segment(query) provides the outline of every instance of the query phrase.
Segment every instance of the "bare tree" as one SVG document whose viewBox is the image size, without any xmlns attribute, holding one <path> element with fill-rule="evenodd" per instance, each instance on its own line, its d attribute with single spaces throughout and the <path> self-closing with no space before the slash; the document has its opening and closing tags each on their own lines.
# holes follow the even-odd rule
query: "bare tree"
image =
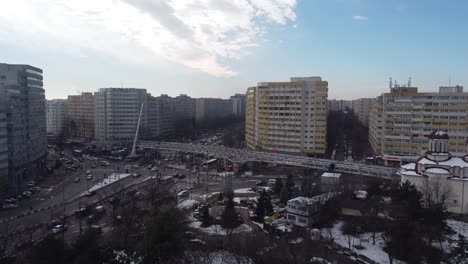
<svg viewBox="0 0 468 264">
<path fill-rule="evenodd" d="M 435 204 L 440 203 L 446 207 L 450 206 L 450 201 L 452 201 L 455 196 L 455 194 L 450 184 L 446 181 L 444 176 L 432 176 L 427 178 L 427 179 L 423 184 L 421 192 L 423 193 L 424 201 L 426 205 L 431 203 Z"/>
</svg>

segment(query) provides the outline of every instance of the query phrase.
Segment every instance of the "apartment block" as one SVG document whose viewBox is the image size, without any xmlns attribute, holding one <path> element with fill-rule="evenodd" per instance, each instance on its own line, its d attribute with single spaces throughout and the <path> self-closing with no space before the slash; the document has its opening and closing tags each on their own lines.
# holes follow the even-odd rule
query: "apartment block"
<svg viewBox="0 0 468 264">
<path fill-rule="evenodd" d="M 344 111 L 349 109 L 353 109 L 353 101 L 349 100 L 341 100 L 331 99 L 333 100 L 328 100 L 327 104 L 328 106 L 328 110 L 335 111 Z"/>
<path fill-rule="evenodd" d="M 99 91 L 94 93 L 94 98 L 95 136 L 96 140 L 102 143 L 117 144 L 124 144 L 129 143 L 134 139 L 140 112 L 143 106 L 142 116 L 140 126 L 141 131 L 148 131 L 147 124 L 147 109 L 148 105 L 146 89 L 132 88 L 101 88 Z M 141 135 L 144 137 L 147 135 Z"/>
<path fill-rule="evenodd" d="M 319 77 L 292 77 L 289 82 L 264 82 L 260 83 L 255 87 L 248 88 L 246 95 L 246 142 L 249 149 L 301 154 L 321 155 L 325 153 L 326 149 L 326 127 L 328 82 L 324 81 Z"/>
<path fill-rule="evenodd" d="M 94 102 L 94 98 L 93 94 L 89 92 L 85 92 L 80 95 L 72 95 L 68 96 L 67 105 L 68 103 L 68 116 L 69 120 L 71 137 L 88 140 L 93 140 L 95 137 L 95 131 Z"/>
<path fill-rule="evenodd" d="M 3 107 L 0 124 L 0 152 L 5 153 L 5 117 L 6 119 L 6 137 L 8 156 L 8 168 L 9 182 L 1 184 L 8 184 L 13 190 L 18 191 L 24 187 L 23 181 L 27 178 L 33 178 L 41 176 L 45 171 L 45 166 L 47 150 L 47 141 L 45 103 L 45 96 L 43 86 L 42 70 L 33 66 L 25 65 L 0 64 L 0 106 Z M 0 167 L 5 168 L 5 154 L 0 154 Z"/>
<path fill-rule="evenodd" d="M 59 99 L 52 100 L 46 100 L 46 122 L 47 132 L 52 134 L 59 135 L 66 129 L 66 124 L 68 117 L 68 113 L 67 100 Z"/>
<path fill-rule="evenodd" d="M 245 117 L 246 105 L 246 95 L 242 94 L 235 94 L 235 95 L 230 97 L 230 99 L 232 103 L 232 114 L 237 117 L 239 118 L 243 118 Z"/>
<path fill-rule="evenodd" d="M 195 105 L 195 115 L 196 121 L 208 120 L 217 119 L 229 116 L 232 116 L 232 104 L 231 100 L 227 99 L 215 98 L 197 98 Z"/>
<path fill-rule="evenodd" d="M 374 98 L 361 98 L 352 101 L 352 108 L 359 121 L 365 126 L 367 127 L 369 124 L 369 119 L 370 111 Z"/>
<path fill-rule="evenodd" d="M 183 94 L 182 94 L 174 98 L 173 99 L 174 109 L 176 118 L 182 119 L 185 120 L 193 120 L 195 116 L 195 99 Z"/>
<path fill-rule="evenodd" d="M 445 131 L 451 135 L 448 146 L 449 151 L 452 155 L 459 156 L 464 155 L 468 136 L 468 93 L 463 92 L 463 86 L 440 87 L 438 92 L 419 92 L 417 87 L 390 85 L 390 93 L 385 93 L 375 99 L 371 107 L 369 125 L 369 140 L 373 150 L 376 154 L 399 157 L 403 161 L 413 161 L 421 155 L 426 145 L 428 135 L 435 130 Z"/>
<path fill-rule="evenodd" d="M 148 95 L 148 113 L 147 111 L 148 119 L 148 132 L 145 136 L 152 139 L 157 138 L 162 136 L 166 136 L 174 131 L 174 123 L 176 118 L 175 105 L 175 100 L 167 95 L 163 95 L 155 97 Z M 186 116 L 189 117 L 190 115 L 182 111 L 178 113 L 182 116 Z"/>
<path fill-rule="evenodd" d="M 8 170 L 9 166 L 8 159 L 8 148 L 7 127 L 7 115 L 5 109 L 0 109 L 0 184 L 4 184 L 5 182 L 9 182 L 8 177 L 9 173 Z"/>
</svg>

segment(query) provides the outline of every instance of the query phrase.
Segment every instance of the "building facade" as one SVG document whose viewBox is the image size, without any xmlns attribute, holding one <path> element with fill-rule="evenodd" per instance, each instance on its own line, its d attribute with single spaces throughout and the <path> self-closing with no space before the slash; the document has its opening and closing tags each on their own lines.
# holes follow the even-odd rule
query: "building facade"
<svg viewBox="0 0 468 264">
<path fill-rule="evenodd" d="M 67 105 L 68 103 L 68 115 L 70 127 L 70 137 L 77 138 L 87 140 L 93 140 L 95 132 L 94 114 L 94 98 L 93 93 L 87 92 L 80 95 L 72 95 L 68 96 Z"/>
<path fill-rule="evenodd" d="M 141 109 L 143 106 L 142 116 L 140 124 L 140 130 L 143 134 L 142 137 L 146 137 L 143 131 L 148 131 L 147 124 L 147 108 L 148 106 L 146 89 L 130 88 L 102 88 L 94 94 L 95 139 L 101 143 L 118 144 L 124 144 L 132 142 L 134 138 Z"/>
<path fill-rule="evenodd" d="M 453 213 L 468 214 L 468 151 L 465 155 L 460 157 L 452 156 L 449 151 L 449 135 L 443 131 L 433 131 L 428 137 L 428 151 L 415 162 L 403 165 L 398 172 L 401 177 L 401 183 L 408 181 L 416 186 L 422 193 L 426 201 L 431 200 L 437 202 L 444 202 L 447 206 L 447 210 Z"/>
<path fill-rule="evenodd" d="M 374 98 L 361 98 L 352 101 L 352 108 L 354 113 L 360 122 L 362 124 L 367 127 L 369 126 L 369 119 L 371 107 L 374 100 Z"/>
<path fill-rule="evenodd" d="M 341 100 L 331 99 L 333 100 L 328 100 L 327 104 L 328 108 L 328 110 L 333 111 L 344 111 L 353 109 L 353 101 L 349 100 Z"/>
<path fill-rule="evenodd" d="M 170 97 L 167 95 L 163 95 L 155 97 L 148 95 L 148 133 L 145 137 L 153 139 L 160 137 L 166 136 L 174 131 L 174 123 L 177 116 L 175 110 L 175 105 L 174 98 Z M 186 113 L 180 112 L 181 116 L 185 116 Z"/>
<path fill-rule="evenodd" d="M 456 156 L 464 155 L 465 144 L 468 134 L 468 93 L 464 93 L 462 86 L 448 87 L 440 87 L 438 92 L 420 93 L 416 87 L 404 87 L 392 85 L 390 93 L 385 93 L 375 99 L 371 108 L 369 120 L 369 140 L 374 153 L 384 156 L 393 156 L 398 157 L 403 161 L 414 161 L 422 154 L 426 144 L 426 136 L 434 130 L 442 130 L 450 133 L 449 151 Z"/>
<path fill-rule="evenodd" d="M 292 224 L 302 227 L 310 227 L 317 219 L 321 206 L 331 199 L 339 194 L 341 192 L 331 192 L 308 198 L 310 197 L 298 197 L 288 200 L 287 205 L 286 219 Z"/>
<path fill-rule="evenodd" d="M 245 118 L 246 106 L 246 95 L 242 94 L 235 94 L 235 95 L 230 97 L 232 104 L 233 115 L 238 118 Z"/>
<path fill-rule="evenodd" d="M 213 120 L 229 116 L 232 116 L 232 104 L 231 100 L 227 99 L 215 98 L 197 98 L 195 102 L 195 117 L 197 122 L 205 120 Z"/>
<path fill-rule="evenodd" d="M 38 68 L 27 65 L 22 65 L 0 64 L 0 103 L 3 107 L 3 121 L 6 113 L 7 135 L 8 161 L 9 187 L 18 192 L 25 186 L 24 182 L 27 178 L 32 179 L 39 177 L 44 173 L 46 167 L 47 141 L 45 103 L 45 96 L 43 86 L 42 70 Z M 6 140 L 3 135 L 3 142 Z"/>
<path fill-rule="evenodd" d="M 195 99 L 188 96 L 184 94 L 182 94 L 178 96 L 174 98 L 173 97 L 174 110 L 176 118 L 178 118 L 184 120 L 188 120 L 192 121 L 194 119 L 195 115 Z"/>
<path fill-rule="evenodd" d="M 68 115 L 67 100 L 59 99 L 52 100 L 46 100 L 46 121 L 47 133 L 58 135 L 62 134 L 66 128 L 67 121 L 68 119 Z"/>
<path fill-rule="evenodd" d="M 9 182 L 8 176 L 9 174 L 8 170 L 9 166 L 8 155 L 8 148 L 7 127 L 7 114 L 5 110 L 0 108 L 0 184 L 7 183 Z"/>
<path fill-rule="evenodd" d="M 326 130 L 328 82 L 324 81 L 319 77 L 299 77 L 295 78 L 291 78 L 290 82 L 270 82 L 260 83 L 255 87 L 248 88 L 247 92 L 246 113 L 246 142 L 249 149 L 254 150 L 266 150 L 270 151 L 303 154 L 321 155 L 325 153 L 326 149 Z"/>
</svg>

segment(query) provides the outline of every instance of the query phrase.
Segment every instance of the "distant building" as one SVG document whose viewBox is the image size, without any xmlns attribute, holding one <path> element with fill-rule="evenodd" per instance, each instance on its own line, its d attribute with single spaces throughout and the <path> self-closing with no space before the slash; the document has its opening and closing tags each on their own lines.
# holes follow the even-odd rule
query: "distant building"
<svg viewBox="0 0 468 264">
<path fill-rule="evenodd" d="M 371 108 L 369 120 L 369 141 L 374 153 L 381 156 L 398 158 L 402 163 L 415 160 L 422 154 L 426 144 L 426 136 L 434 130 L 440 130 L 449 132 L 451 136 L 448 147 L 452 155 L 459 156 L 464 156 L 465 142 L 468 137 L 468 93 L 464 92 L 462 86 L 446 87 L 440 87 L 438 92 L 418 92 L 418 88 L 414 87 L 391 85 L 389 93 L 385 93 L 375 99 Z"/>
<path fill-rule="evenodd" d="M 47 149 L 47 141 L 45 103 L 45 98 L 43 84 L 42 70 L 33 66 L 25 65 L 0 64 L 0 107 L 2 107 L 0 120 L 0 149 L 0 153 L 5 151 L 5 116 L 6 118 L 6 136 L 8 155 L 8 173 L 9 177 L 8 181 L 1 182 L 0 184 L 7 185 L 18 192 L 26 186 L 23 181 L 27 178 L 35 178 L 40 176 L 45 172 L 45 168 Z M 6 154 L 0 154 L 0 166 L 4 172 Z"/>
<path fill-rule="evenodd" d="M 193 120 L 195 117 L 195 99 L 183 94 L 182 94 L 174 98 L 173 98 L 175 117 L 184 120 Z"/>
<path fill-rule="evenodd" d="M 252 150 L 260 150 L 300 154 L 323 155 L 326 150 L 327 104 L 328 82 L 324 81 L 319 77 L 294 77 L 288 82 L 264 82 L 260 83 L 255 87 L 251 87 L 247 89 L 246 116 L 246 139 L 247 147 Z"/>
<path fill-rule="evenodd" d="M 288 201 L 287 204 L 287 217 L 288 222 L 298 226 L 304 227 L 308 227 L 312 225 L 317 219 L 321 206 L 326 202 L 340 193 L 326 193 L 321 195 L 315 196 L 311 198 L 305 197 L 297 197 Z"/>
<path fill-rule="evenodd" d="M 88 140 L 92 140 L 95 138 L 94 133 L 95 133 L 94 102 L 94 97 L 92 93 L 88 92 L 78 95 L 69 95 L 67 100 L 68 108 L 68 114 L 70 129 L 70 137 Z"/>
<path fill-rule="evenodd" d="M 149 95 L 148 100 L 148 119 L 149 135 L 148 137 L 152 139 L 168 135 L 174 131 L 174 123 L 176 118 L 175 105 L 174 98 L 170 97 L 167 95 L 163 95 L 156 97 Z M 181 116 L 189 116 L 189 114 L 181 110 Z"/>
<path fill-rule="evenodd" d="M 147 131 L 147 109 L 148 105 L 146 89 L 130 88 L 101 88 L 99 91 L 94 93 L 95 125 L 95 136 L 96 140 L 102 143 L 117 144 L 124 144 L 132 142 L 135 136 L 136 130 L 141 108 L 143 106 L 143 113 L 140 125 L 140 131 Z"/>
<path fill-rule="evenodd" d="M 330 99 L 332 100 L 328 100 L 327 104 L 328 106 L 328 110 L 331 111 L 344 111 L 353 109 L 353 101 L 349 100 L 342 100 Z"/>
<path fill-rule="evenodd" d="M 235 94 L 235 95 L 230 97 L 231 102 L 232 100 L 232 105 L 233 115 L 239 118 L 243 118 L 245 117 L 246 103 L 246 95 L 244 94 Z"/>
<path fill-rule="evenodd" d="M 60 135 L 64 131 L 68 117 L 67 100 L 59 99 L 52 100 L 46 100 L 46 112 L 47 132 L 56 135 Z"/>
<path fill-rule="evenodd" d="M 371 108 L 374 98 L 361 98 L 352 101 L 352 108 L 354 113 L 357 117 L 360 122 L 365 126 L 368 127 L 369 123 L 369 117 Z"/>
<path fill-rule="evenodd" d="M 7 114 L 5 110 L 5 109 L 0 108 L 0 184 L 8 183 L 9 181 L 8 177 L 9 173 L 8 169 L 9 167 L 9 158 L 8 160 L 9 155 L 8 151 L 7 118 Z"/>
<path fill-rule="evenodd" d="M 195 117 L 197 122 L 205 120 L 214 120 L 222 118 L 229 116 L 232 116 L 232 104 L 231 100 L 218 98 L 197 98 L 195 102 Z"/>
<path fill-rule="evenodd" d="M 428 137 L 428 151 L 414 163 L 404 164 L 397 173 L 401 176 L 401 183 L 408 181 L 416 186 L 425 196 L 438 201 L 445 199 L 448 204 L 447 210 L 452 213 L 468 214 L 468 150 L 463 157 L 452 156 L 449 151 L 449 144 L 450 140 L 447 132 L 440 131 L 433 131 Z"/>
</svg>

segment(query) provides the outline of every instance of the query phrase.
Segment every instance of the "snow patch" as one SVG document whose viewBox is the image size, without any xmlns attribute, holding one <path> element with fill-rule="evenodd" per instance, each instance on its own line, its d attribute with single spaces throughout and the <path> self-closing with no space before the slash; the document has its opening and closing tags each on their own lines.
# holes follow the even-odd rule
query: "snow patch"
<svg viewBox="0 0 468 264">
<path fill-rule="evenodd" d="M 196 221 L 194 222 L 189 224 L 190 227 L 198 229 L 201 231 L 210 235 L 219 235 L 223 236 L 227 235 L 227 233 L 225 229 L 224 229 L 219 225 L 212 225 L 208 227 L 204 228 L 201 227 L 201 223 L 200 221 Z M 245 224 L 241 224 L 240 226 L 233 230 L 233 234 L 236 234 L 246 232 L 250 232 L 253 230 L 252 229 L 249 225 Z"/>
<path fill-rule="evenodd" d="M 113 184 L 123 179 L 132 175 L 133 174 L 123 173 L 112 173 L 101 181 L 93 186 L 89 189 L 89 192 L 96 191 L 102 188 Z"/>
<path fill-rule="evenodd" d="M 195 200 L 185 200 L 183 201 L 176 206 L 180 209 L 187 209 L 191 208 L 196 205 L 200 203 L 199 202 Z"/>
<path fill-rule="evenodd" d="M 256 193 L 250 188 L 242 188 L 234 190 L 234 193 L 237 194 L 251 194 Z"/>
</svg>

